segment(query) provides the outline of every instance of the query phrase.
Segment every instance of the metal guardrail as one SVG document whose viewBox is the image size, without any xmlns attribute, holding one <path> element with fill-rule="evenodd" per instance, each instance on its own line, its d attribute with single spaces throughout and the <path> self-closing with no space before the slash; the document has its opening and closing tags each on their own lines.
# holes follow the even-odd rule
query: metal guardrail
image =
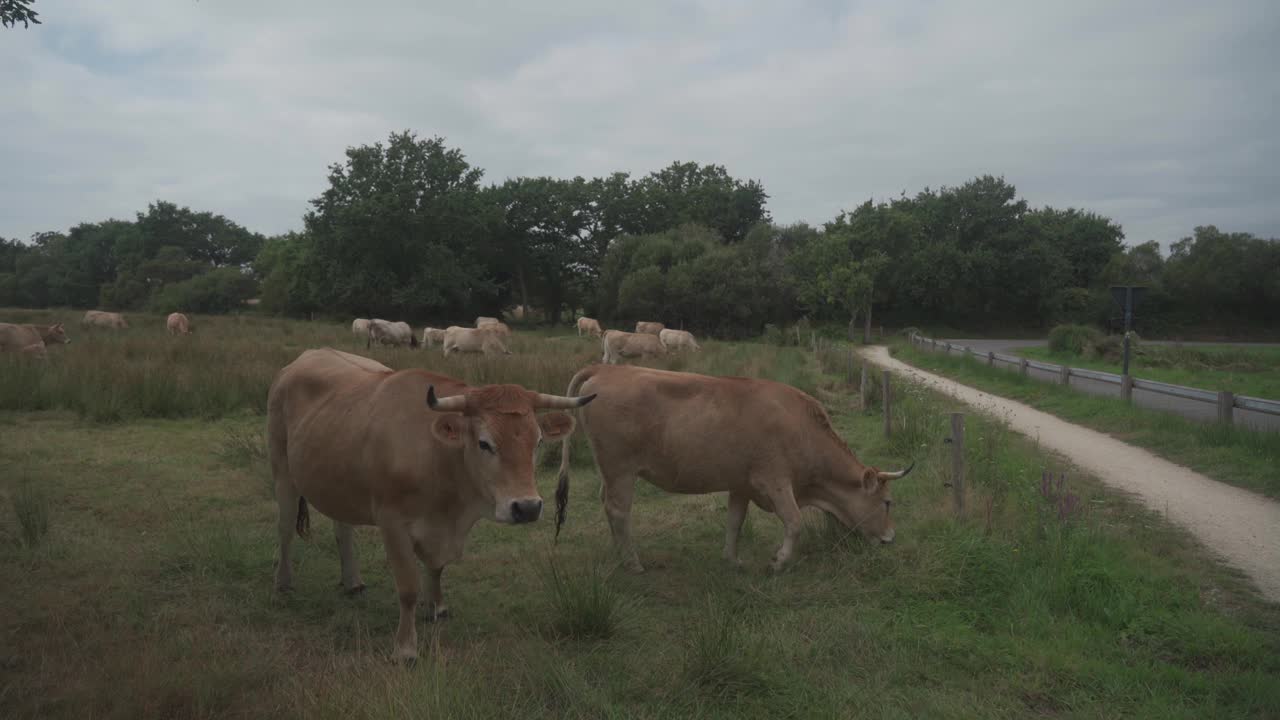
<svg viewBox="0 0 1280 720">
<path fill-rule="evenodd" d="M 1248 396 L 1240 396 L 1134 377 L 1131 381 L 1133 389 L 1146 391 L 1192 401 L 1219 405 L 1221 414 L 1223 408 L 1237 408 L 1267 415 L 1280 416 L 1280 401 Z M 913 334 L 912 341 L 922 347 L 935 347 L 948 352 L 958 350 L 981 359 L 992 358 L 997 361 L 1020 366 L 1025 362 L 1027 367 L 1051 373 L 1062 374 L 1063 366 L 1001 353 L 983 353 L 972 348 L 929 339 Z M 1100 371 L 1070 367 L 1068 375 L 1105 383 L 1124 386 L 1123 376 Z"/>
<path fill-rule="evenodd" d="M 1218 403 L 1218 393 L 1185 386 L 1138 378 L 1134 378 L 1133 383 L 1134 388 L 1195 401 L 1214 403 Z"/>
</svg>

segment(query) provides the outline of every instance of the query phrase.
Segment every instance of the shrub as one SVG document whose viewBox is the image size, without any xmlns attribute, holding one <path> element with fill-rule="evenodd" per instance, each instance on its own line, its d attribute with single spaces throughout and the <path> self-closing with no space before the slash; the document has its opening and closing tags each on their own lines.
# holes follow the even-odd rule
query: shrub
<svg viewBox="0 0 1280 720">
<path fill-rule="evenodd" d="M 1099 330 L 1088 326 L 1080 325 L 1060 325 L 1053 328 L 1049 335 L 1048 346 L 1051 351 L 1081 355 L 1091 346 L 1095 346 L 1103 340 L 1104 336 Z"/>
</svg>

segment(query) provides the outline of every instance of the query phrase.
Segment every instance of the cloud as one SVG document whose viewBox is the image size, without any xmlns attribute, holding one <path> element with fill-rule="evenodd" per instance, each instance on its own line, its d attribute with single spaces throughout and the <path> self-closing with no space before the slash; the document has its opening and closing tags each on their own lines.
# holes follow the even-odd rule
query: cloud
<svg viewBox="0 0 1280 720">
<path fill-rule="evenodd" d="M 375 142 L 402 128 L 445 137 L 494 181 L 518 175 L 593 176 L 620 170 L 641 174 L 678 160 L 722 163 L 735 175 L 763 181 L 775 219 L 819 223 L 864 200 L 963 182 L 982 173 L 1003 174 L 1032 205 L 1077 206 L 1103 212 L 1123 224 L 1130 242 L 1177 240 L 1200 223 L 1280 237 L 1280 144 L 1272 127 L 1280 91 L 1280 52 L 1272 41 L 1280 27 L 1280 9 L 1270 2 L 1012 3 L 984 2 L 656 2 L 616 8 L 582 0 L 530 4 L 381 2 L 355 12 L 349 3 L 143 0 L 125 6 L 82 0 L 41 0 L 39 28 L 4 31 L 0 51 L 0 128 L 0 234 L 9 237 L 135 213 L 159 198 L 217 212 L 269 234 L 299 227 L 309 200 L 324 190 L 327 167 L 349 146 Z"/>
</svg>

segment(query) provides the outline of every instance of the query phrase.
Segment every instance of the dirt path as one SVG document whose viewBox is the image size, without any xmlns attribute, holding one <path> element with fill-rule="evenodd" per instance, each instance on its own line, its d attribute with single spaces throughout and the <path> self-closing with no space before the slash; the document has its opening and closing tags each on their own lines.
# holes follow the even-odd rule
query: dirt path
<svg viewBox="0 0 1280 720">
<path fill-rule="evenodd" d="M 1246 490 L 1226 485 L 1101 433 L 1075 425 L 1021 403 L 990 394 L 917 369 L 890 357 L 886 347 L 878 346 L 863 351 L 870 362 L 909 377 L 978 408 L 1007 418 L 1012 428 L 1057 451 L 1113 487 L 1138 497 L 1149 507 L 1193 533 L 1202 543 L 1232 566 L 1245 572 L 1269 600 L 1280 602 L 1280 503 Z"/>
</svg>

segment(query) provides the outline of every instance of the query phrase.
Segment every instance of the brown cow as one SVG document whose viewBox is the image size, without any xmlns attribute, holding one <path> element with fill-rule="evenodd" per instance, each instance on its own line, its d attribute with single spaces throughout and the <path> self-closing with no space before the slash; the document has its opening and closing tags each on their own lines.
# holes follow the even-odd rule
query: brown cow
<svg viewBox="0 0 1280 720">
<path fill-rule="evenodd" d="M 44 325 L 0 323 L 0 352 L 16 352 L 47 360 L 46 345 L 57 344 L 67 344 L 71 342 L 65 333 L 64 324 Z"/>
<path fill-rule="evenodd" d="M 100 327 L 114 329 L 129 329 L 129 325 L 121 313 L 92 310 L 86 311 L 81 321 L 81 327 Z"/>
<path fill-rule="evenodd" d="M 641 321 L 636 323 L 636 333 L 642 333 L 646 334 L 659 335 L 661 331 L 665 328 L 664 324 L 660 322 L 649 322 Z"/>
<path fill-rule="evenodd" d="M 584 332 L 593 337 L 602 337 L 603 331 L 598 321 L 595 319 L 587 317 L 580 317 L 577 321 L 577 331 L 580 338 Z"/>
<path fill-rule="evenodd" d="M 353 547 L 352 525 L 376 525 L 380 530 L 399 596 L 400 615 L 395 640 L 395 656 L 410 661 L 418 655 L 415 615 L 422 574 L 414 556 L 429 567 L 430 618 L 447 616 L 441 588 L 442 569 L 461 556 L 467 535 L 474 523 L 486 517 L 505 524 L 537 521 L 543 505 L 534 480 L 534 451 L 542 439 L 559 439 L 574 428 L 573 416 L 560 412 L 537 416 L 535 410 L 578 408 L 593 399 L 543 395 L 513 384 L 470 387 L 453 378 L 419 369 L 396 371 L 367 358 L 327 348 L 305 351 L 275 376 L 268 396 L 268 445 L 278 507 L 279 562 L 275 582 L 281 591 L 292 587 L 289 547 L 294 531 L 306 535 L 309 503 L 334 520 L 343 586 L 352 593 L 363 589 Z"/>
<path fill-rule="evenodd" d="M 191 334 L 190 322 L 185 314 L 175 312 L 168 315 L 166 325 L 168 333 L 172 335 L 187 335 Z"/>
<path fill-rule="evenodd" d="M 629 359 L 661 356 L 666 354 L 666 349 L 656 335 L 640 333 L 628 333 L 624 331 L 609 330 L 604 333 L 602 340 L 603 355 L 602 362 L 606 364 L 617 364 L 624 360 Z"/>
<path fill-rule="evenodd" d="M 800 507 L 819 507 L 848 527 L 887 544 L 894 539 L 889 483 L 910 471 L 886 472 L 864 465 L 834 431 L 827 413 L 817 400 L 791 386 L 763 379 L 707 376 L 637 367 L 594 365 L 579 371 L 569 383 L 569 393 L 599 393 L 599 400 L 581 413 L 581 426 L 588 437 L 602 478 L 602 500 L 615 543 L 631 571 L 643 571 L 630 536 L 630 514 L 635 481 L 639 477 L 669 492 L 685 494 L 728 492 L 729 507 L 724 556 L 737 564 L 737 540 L 750 502 L 777 515 L 785 527 L 784 541 L 773 558 L 772 569 L 781 570 L 791 558 L 802 527 Z M 568 490 L 569 437 L 563 442 L 557 502 L 557 528 L 562 521 Z"/>
</svg>

